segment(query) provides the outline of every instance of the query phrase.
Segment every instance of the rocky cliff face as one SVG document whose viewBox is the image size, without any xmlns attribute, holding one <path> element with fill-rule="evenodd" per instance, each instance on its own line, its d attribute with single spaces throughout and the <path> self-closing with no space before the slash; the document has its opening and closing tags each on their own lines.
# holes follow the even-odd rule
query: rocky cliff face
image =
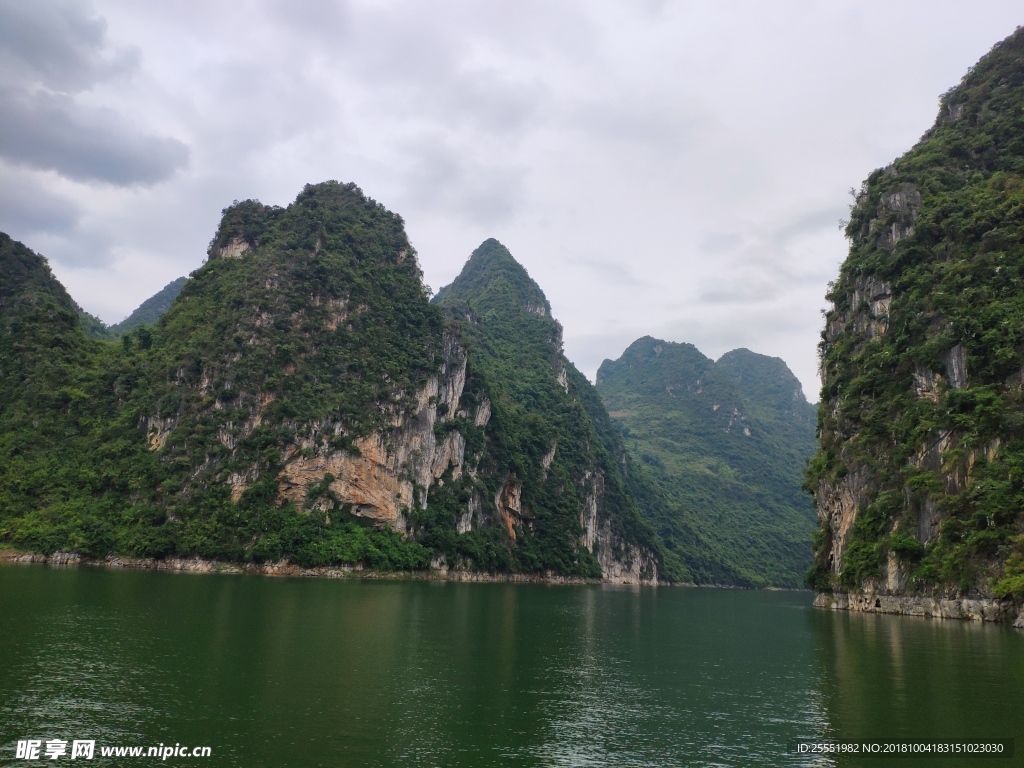
<svg viewBox="0 0 1024 768">
<path fill-rule="evenodd" d="M 117 344 L 85 338 L 75 306 L 35 253 L 0 240 L 5 274 L 26 274 L 0 291 L 0 383 L 12 396 L 0 411 L 1 465 L 20 468 L 16 474 L 0 471 L 0 534 L 19 547 L 45 553 L 63 549 L 91 557 L 173 558 L 294 564 L 305 569 L 337 566 L 468 571 L 652 581 L 661 575 L 656 538 L 643 524 L 576 392 L 587 384 L 561 355 L 561 331 L 539 286 L 519 281 L 524 270 L 509 257 L 501 274 L 469 269 L 487 300 L 463 302 L 455 315 L 431 305 L 400 219 L 349 186 L 333 182 L 307 187 L 287 209 L 246 201 L 226 210 L 203 267 L 197 270 L 155 325 L 128 330 Z M 19 400 L 11 366 L 60 374 L 30 401 Z M 40 423 L 61 440 L 39 440 L 31 456 L 19 445 Z M 45 489 L 17 482 L 26 472 L 52 481 Z M 61 329 L 58 341 L 47 342 L 50 326 Z"/>
<path fill-rule="evenodd" d="M 289 501 L 300 509 L 323 507 L 331 494 L 343 504 L 351 505 L 351 513 L 405 534 L 407 510 L 426 506 L 431 489 L 447 471 L 457 480 L 464 470 L 466 441 L 458 430 L 435 429 L 457 418 L 468 418 L 471 414 L 458 408 L 466 380 L 466 352 L 451 335 L 445 335 L 441 369 L 416 393 L 414 409 L 393 412 L 386 427 L 353 441 L 352 448 L 337 450 L 330 447 L 329 438 L 337 436 L 339 425 L 328 422 L 304 430 L 304 436 L 285 448 L 279 475 L 278 503 Z M 328 477 L 332 478 L 323 485 L 324 496 L 310 500 L 310 491 Z M 246 486 L 241 482 L 233 488 L 233 496 L 239 499 Z M 473 413 L 475 423 L 485 427 L 488 417 L 478 421 Z"/>
<path fill-rule="evenodd" d="M 1008 600 L 1024 599 L 1024 541 L 1021 515 L 1024 406 L 1020 382 L 1024 342 L 1018 330 L 1024 317 L 1024 227 L 1017 212 L 1024 201 L 1024 148 L 1019 140 L 1024 130 L 1024 32 L 1017 31 L 977 64 L 958 86 L 945 95 L 937 122 L 913 149 L 890 166 L 872 173 L 856 198 L 847 232 L 851 251 L 833 287 L 820 348 L 822 385 L 819 450 L 808 473 L 808 486 L 815 496 L 821 525 L 811 581 L 817 589 L 851 594 L 830 604 L 868 610 L 910 606 L 903 598 L 923 599 L 914 610 L 954 613 L 960 609 L 934 607 L 928 600 Z M 1003 615 L 990 606 L 967 614 Z"/>
<path fill-rule="evenodd" d="M 474 252 L 459 278 L 439 292 L 435 301 L 459 328 L 468 348 L 467 388 L 470 401 L 485 401 L 489 417 L 479 438 L 468 437 L 466 442 L 480 445 L 469 478 L 453 478 L 441 495 L 461 495 L 478 510 L 472 519 L 485 521 L 489 514 L 503 526 L 508 539 L 515 542 L 514 559 L 545 562 L 545 568 L 561 561 L 573 572 L 619 582 L 650 582 L 666 575 L 660 545 L 625 487 L 619 464 L 625 452 L 611 431 L 601 435 L 594 419 L 607 419 L 589 384 L 563 356 L 561 327 L 551 316 L 549 303 L 540 288 L 499 242 L 489 239 Z M 466 492 L 470 481 L 487 489 L 479 494 Z M 458 558 L 458 547 L 449 550 L 449 556 Z M 459 527 L 477 526 L 466 519 Z"/>
</svg>

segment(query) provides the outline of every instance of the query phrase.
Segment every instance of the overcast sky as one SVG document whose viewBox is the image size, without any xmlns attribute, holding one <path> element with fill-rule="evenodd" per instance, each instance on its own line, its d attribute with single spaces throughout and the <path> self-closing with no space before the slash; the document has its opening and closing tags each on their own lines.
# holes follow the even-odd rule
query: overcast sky
<svg viewBox="0 0 1024 768">
<path fill-rule="evenodd" d="M 437 289 L 453 279 L 472 250 L 487 236 L 500 239 L 545 290 L 564 329 L 566 353 L 588 376 L 641 335 L 694 344 L 713 358 L 739 346 L 784 358 L 803 383 L 808 399 L 817 400 L 816 349 L 826 288 L 847 250 L 838 222 L 847 214 L 850 188 L 910 148 L 935 119 L 938 97 L 996 42 L 1024 23 L 1020 2 L 808 2 L 489 0 L 171 2 L 0 0 L 0 228 L 49 258 L 56 274 L 85 309 L 115 323 L 168 282 L 199 267 L 224 207 L 239 198 L 286 206 L 308 181 L 348 180 L 404 218 L 428 284 Z"/>
</svg>

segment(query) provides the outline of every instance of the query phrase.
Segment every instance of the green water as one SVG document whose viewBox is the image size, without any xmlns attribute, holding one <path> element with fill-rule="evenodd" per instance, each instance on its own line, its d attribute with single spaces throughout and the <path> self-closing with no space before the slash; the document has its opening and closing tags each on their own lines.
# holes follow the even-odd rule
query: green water
<svg viewBox="0 0 1024 768">
<path fill-rule="evenodd" d="M 169 758 L 167 765 L 244 766 L 724 766 L 832 765 L 831 760 L 798 756 L 785 750 L 790 738 L 1016 738 L 1024 757 L 1024 636 L 1004 627 L 815 611 L 808 594 L 691 589 L 310 580 L 0 566 L 0 764 L 75 765 L 79 761 L 15 761 L 15 743 L 24 739 L 96 739 L 94 765 L 155 765 L 158 758 L 101 759 L 98 745 L 202 744 L 212 748 L 211 758 Z M 969 765 L 965 761 L 871 760 L 869 765 Z M 991 766 L 1016 764 L 1006 759 L 975 762 Z"/>
</svg>

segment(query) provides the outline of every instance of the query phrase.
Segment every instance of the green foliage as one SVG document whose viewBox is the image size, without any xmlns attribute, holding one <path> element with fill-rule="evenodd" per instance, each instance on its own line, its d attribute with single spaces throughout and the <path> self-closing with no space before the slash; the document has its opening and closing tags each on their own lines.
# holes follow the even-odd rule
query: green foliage
<svg viewBox="0 0 1024 768">
<path fill-rule="evenodd" d="M 844 556 L 843 585 L 859 589 L 873 574 L 867 552 L 889 548 L 903 559 L 915 562 L 913 586 L 920 591 L 987 593 L 1022 528 L 1024 449 L 1024 402 L 1021 373 L 1024 362 L 1024 65 L 1024 31 L 1018 30 L 978 63 L 943 99 L 938 121 L 912 150 L 887 168 L 873 172 L 858 195 L 847 229 L 851 250 L 828 297 L 832 302 L 821 347 L 823 379 L 819 453 L 808 469 L 808 489 L 835 487 L 851 469 L 870 474 L 867 508 L 889 493 L 895 500 Z M 865 296 L 883 282 L 891 286 L 892 301 L 882 311 Z M 935 516 L 942 521 L 936 534 L 923 519 Z"/>
<path fill-rule="evenodd" d="M 634 490 L 667 546 L 681 559 L 697 582 L 754 586 L 800 586 L 810 563 L 814 510 L 800 486 L 803 465 L 814 450 L 814 407 L 806 403 L 797 380 L 782 361 L 739 349 L 725 355 L 716 363 L 703 355 L 692 345 L 669 343 L 645 336 L 632 344 L 617 361 L 604 361 L 598 373 L 598 389 L 634 460 L 628 473 L 635 479 Z"/>
<path fill-rule="evenodd" d="M 914 537 L 903 531 L 894 531 L 889 538 L 889 549 L 900 558 L 910 561 L 918 561 L 923 557 L 925 550 L 924 545 Z"/>
<path fill-rule="evenodd" d="M 601 576 L 598 558 L 580 544 L 580 514 L 589 494 L 602 490 L 599 516 L 618 536 L 618 545 L 661 551 L 618 473 L 621 450 L 605 424 L 599 434 L 586 408 L 601 408 L 589 385 L 562 357 L 560 330 L 542 293 L 499 244 L 486 242 L 448 294 L 464 293 L 445 309 L 431 305 L 401 220 L 351 186 L 332 182 L 307 187 L 287 209 L 246 201 L 227 208 L 206 262 L 163 307 L 171 285 L 134 315 L 141 323 L 99 333 L 53 277 L 43 259 L 5 236 L 0 237 L 0 515 L 0 543 L 46 553 L 67 549 L 100 558 L 113 554 L 146 557 L 191 556 L 239 562 L 290 561 L 306 567 L 347 564 L 387 570 L 424 569 L 437 555 L 470 568 Z M 358 456 L 357 440 L 415 416 L 418 394 L 444 361 L 446 340 L 459 335 L 470 348 L 465 393 L 454 414 L 442 408 L 436 436 L 460 432 L 472 470 L 431 487 L 427 507 L 407 510 L 411 536 L 367 525 L 333 490 L 329 473 L 293 503 L 284 493 L 280 474 L 288 462 L 335 450 Z M 523 488 L 521 516 L 507 525 L 489 510 L 505 486 Z M 459 533 L 457 522 L 472 503 L 488 512 L 471 531 Z M 492 415 L 483 427 L 471 415 L 486 404 Z M 675 575 L 670 557 L 662 563 L 663 575 Z"/>
<path fill-rule="evenodd" d="M 522 487 L 523 518 L 515 523 L 516 539 L 508 554 L 514 569 L 527 571 L 548 570 L 589 577 L 600 576 L 600 567 L 593 554 L 582 546 L 580 516 L 590 494 L 599 499 L 598 524 L 607 523 L 621 544 L 638 545 L 657 554 L 663 577 L 686 578 L 685 572 L 664 552 L 626 486 L 620 467 L 625 452 L 590 384 L 562 355 L 561 327 L 552 317 L 543 292 L 501 244 L 492 239 L 479 246 L 455 282 L 439 291 L 434 300 L 459 327 L 470 351 L 466 390 L 470 398 L 488 398 L 491 414 L 480 456 L 481 475 L 492 479 L 481 494 L 484 499 L 495 498 L 505 479 Z M 483 554 L 475 557 L 497 557 L 489 547 L 501 535 L 500 529 L 462 537 Z M 441 547 L 452 556 L 467 556 L 450 543 Z"/>
<path fill-rule="evenodd" d="M 993 594 L 998 598 L 1024 599 L 1024 536 L 1016 537 L 1017 550 L 1010 554 L 1006 561 L 1002 576 L 993 586 Z"/>
<path fill-rule="evenodd" d="M 348 443 L 387 421 L 380 402 L 409 409 L 414 393 L 439 366 L 442 314 L 426 302 L 420 273 L 399 218 L 362 196 L 357 187 L 332 183 L 306 188 L 289 209 L 269 209 L 243 203 L 243 215 L 227 210 L 219 236 L 233 236 L 231 227 L 242 227 L 251 247 L 244 260 L 212 259 L 185 284 L 182 295 L 153 326 L 137 325 L 114 345 L 86 337 L 81 314 L 40 257 L 3 235 L 0 243 L 0 409 L 0 540 L 45 553 L 65 548 L 100 557 L 112 552 L 141 556 L 193 555 L 232 560 L 290 559 L 301 564 L 356 563 L 387 569 L 422 568 L 430 561 L 426 549 L 389 531 L 369 530 L 340 514 L 330 523 L 279 502 L 276 476 L 284 448 L 294 441 L 296 425 L 327 419 Z M 233 472 L 253 478 L 238 503 L 232 502 L 226 482 Z M 149 450 L 150 438 L 160 440 L 158 451 Z M 241 428 L 259 418 L 255 429 Z"/>
<path fill-rule="evenodd" d="M 847 589 L 852 588 L 862 583 L 867 579 L 878 575 L 883 561 L 884 549 L 880 543 L 873 543 L 859 539 L 855 539 L 848 544 L 845 552 L 843 569 L 840 575 L 840 584 Z"/>
</svg>

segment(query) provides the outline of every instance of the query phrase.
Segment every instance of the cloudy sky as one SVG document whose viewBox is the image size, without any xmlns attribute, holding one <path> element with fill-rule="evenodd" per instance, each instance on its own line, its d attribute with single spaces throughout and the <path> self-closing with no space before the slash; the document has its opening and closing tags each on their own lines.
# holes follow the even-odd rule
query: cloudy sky
<svg viewBox="0 0 1024 768">
<path fill-rule="evenodd" d="M 486 236 L 501 239 L 544 289 L 565 329 L 566 354 L 589 376 L 642 334 L 694 344 L 711 357 L 740 346 L 785 359 L 816 401 L 816 346 L 825 291 L 846 251 L 838 221 L 847 214 L 850 188 L 912 146 L 935 118 L 938 98 L 984 53 L 1024 21 L 1019 0 L 982 2 L 643 0 L 438 0 L 179 2 L 0 0 L 0 228 L 44 255 L 80 305 L 114 323 L 167 282 L 200 266 L 223 207 L 240 198 L 287 206 L 307 181 L 355 181 L 369 195 L 403 216 L 429 285 L 438 288 L 452 280 L 469 254 Z"/>
</svg>

